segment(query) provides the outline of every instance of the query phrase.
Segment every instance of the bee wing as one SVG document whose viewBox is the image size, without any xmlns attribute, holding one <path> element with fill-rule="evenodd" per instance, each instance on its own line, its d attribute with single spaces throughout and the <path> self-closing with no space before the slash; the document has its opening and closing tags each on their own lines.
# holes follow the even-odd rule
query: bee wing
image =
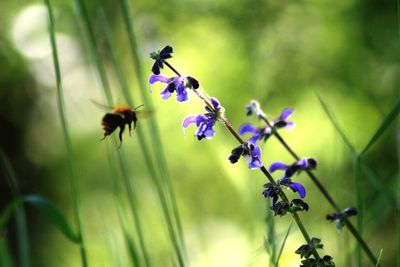
<svg viewBox="0 0 400 267">
<path fill-rule="evenodd" d="M 152 110 L 139 110 L 141 111 L 136 111 L 134 112 L 142 118 L 146 118 L 154 113 L 154 111 Z"/>
<path fill-rule="evenodd" d="M 112 110 L 113 108 L 103 104 L 96 102 L 98 101 L 92 100 L 90 101 L 99 108 L 103 110 L 108 111 Z"/>
</svg>

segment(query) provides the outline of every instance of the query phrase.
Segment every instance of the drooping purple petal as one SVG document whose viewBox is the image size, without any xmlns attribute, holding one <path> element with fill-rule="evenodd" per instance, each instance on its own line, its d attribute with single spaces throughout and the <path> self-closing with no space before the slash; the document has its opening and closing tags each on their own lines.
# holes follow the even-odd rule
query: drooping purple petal
<svg viewBox="0 0 400 267">
<path fill-rule="evenodd" d="M 166 100 L 167 99 L 171 97 L 171 92 L 169 90 L 169 86 L 168 86 L 159 94 L 163 97 L 162 98 Z"/>
<path fill-rule="evenodd" d="M 250 124 L 243 124 L 239 130 L 239 134 L 242 135 L 246 133 L 248 133 L 257 134 L 258 130 L 257 127 L 254 126 Z"/>
<path fill-rule="evenodd" d="M 185 117 L 183 121 L 182 126 L 183 128 L 187 128 L 190 124 L 192 124 L 196 123 L 196 120 L 198 115 L 189 115 Z"/>
<path fill-rule="evenodd" d="M 280 117 L 281 120 L 286 120 L 294 111 L 293 109 L 285 108 L 281 114 Z"/>
<path fill-rule="evenodd" d="M 290 182 L 287 186 L 293 190 L 293 192 L 297 192 L 299 194 L 300 198 L 304 198 L 306 195 L 306 191 L 304 187 L 304 186 L 299 183 L 295 182 Z"/>
<path fill-rule="evenodd" d="M 188 100 L 188 94 L 186 90 L 185 80 L 181 77 L 178 76 L 174 78 L 174 83 L 177 93 L 177 101 L 182 102 Z"/>
<path fill-rule="evenodd" d="M 211 102 L 211 103 L 216 111 L 219 111 L 221 108 L 220 102 L 215 98 L 213 97 L 210 98 Z"/>
<path fill-rule="evenodd" d="M 248 142 L 255 144 L 256 144 L 257 141 L 261 139 L 262 139 L 262 135 L 258 133 L 255 133 L 257 134 L 253 134 L 255 135 L 249 139 L 248 138 Z"/>
<path fill-rule="evenodd" d="M 285 130 L 286 129 L 287 130 L 291 130 L 295 128 L 296 124 L 293 122 L 286 122 Z"/>
<path fill-rule="evenodd" d="M 186 90 L 182 90 L 184 91 L 177 91 L 177 101 L 179 102 L 183 102 L 188 100 L 189 98 L 188 94 Z"/>
<path fill-rule="evenodd" d="M 260 147 L 254 144 L 250 144 L 250 156 L 249 154 L 245 154 L 243 155 L 246 160 L 248 163 L 248 167 L 251 169 L 257 169 L 263 166 L 263 162 L 261 160 L 261 151 Z"/>
<path fill-rule="evenodd" d="M 276 171 L 277 170 L 286 170 L 288 167 L 288 165 L 287 165 L 282 162 L 273 162 L 269 167 L 269 171 L 272 172 Z"/>
<path fill-rule="evenodd" d="M 152 75 L 151 75 L 149 79 L 149 83 L 152 84 L 156 82 L 169 83 L 171 82 L 170 78 L 167 77 L 161 74 L 156 75 L 154 74 Z"/>
</svg>

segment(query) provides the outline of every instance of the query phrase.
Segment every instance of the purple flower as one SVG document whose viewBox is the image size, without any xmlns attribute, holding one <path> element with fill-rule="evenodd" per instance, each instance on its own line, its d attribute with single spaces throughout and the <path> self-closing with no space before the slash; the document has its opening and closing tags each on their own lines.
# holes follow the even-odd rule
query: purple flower
<svg viewBox="0 0 400 267">
<path fill-rule="evenodd" d="M 285 128 L 288 130 L 290 130 L 294 128 L 296 123 L 287 121 L 286 119 L 293 114 L 294 110 L 293 109 L 285 108 L 279 117 L 272 122 L 273 126 L 279 129 L 280 128 Z"/>
<path fill-rule="evenodd" d="M 289 178 L 293 176 L 296 172 L 300 172 L 302 170 L 312 169 L 316 168 L 317 164 L 316 160 L 312 158 L 306 158 L 299 160 L 290 165 L 280 162 L 275 162 L 270 165 L 269 170 L 271 172 L 273 172 L 277 170 L 285 170 L 285 178 Z"/>
<path fill-rule="evenodd" d="M 269 126 L 258 128 L 250 124 L 243 124 L 239 130 L 239 134 L 242 135 L 246 133 L 250 133 L 254 136 L 247 140 L 252 143 L 256 143 L 259 140 L 264 140 L 265 143 L 272 134 L 271 128 L 267 127 Z"/>
<path fill-rule="evenodd" d="M 198 81 L 192 77 L 189 76 L 185 77 L 178 76 L 170 78 L 160 74 L 154 74 L 150 76 L 149 83 L 152 84 L 157 82 L 166 83 L 167 87 L 160 93 L 163 99 L 169 99 L 175 90 L 177 94 L 177 101 L 181 102 L 185 101 L 189 99 L 187 89 L 198 89 L 199 85 Z"/>
<path fill-rule="evenodd" d="M 155 60 L 155 61 L 152 68 L 152 72 L 157 75 L 160 74 L 160 69 L 164 68 L 163 67 L 163 61 L 172 57 L 173 49 L 172 47 L 167 45 L 160 51 L 160 50 L 157 52 L 152 52 L 150 55 L 151 58 Z"/>
<path fill-rule="evenodd" d="M 358 213 L 357 209 L 350 207 L 351 208 L 347 208 L 341 212 L 337 212 L 330 214 L 328 214 L 325 218 L 331 222 L 336 221 L 336 226 L 338 230 L 339 230 L 345 226 L 346 222 L 346 218 L 353 216 L 356 216 Z"/>
<path fill-rule="evenodd" d="M 205 113 L 207 114 L 190 115 L 186 117 L 183 121 L 182 126 L 185 130 L 190 124 L 196 124 L 197 128 L 196 133 L 198 140 L 202 140 L 203 138 L 210 139 L 215 135 L 215 131 L 214 131 L 213 127 L 218 118 L 219 114 L 215 113 L 220 111 L 222 107 L 219 101 L 215 98 L 211 97 L 211 102 L 215 111 L 211 110 L 207 105 L 205 109 L 209 112 Z"/>
<path fill-rule="evenodd" d="M 281 178 L 283 179 L 279 179 L 277 182 L 279 185 L 284 186 L 290 188 L 293 192 L 297 192 L 299 194 L 300 198 L 304 198 L 306 195 L 306 191 L 303 185 L 299 184 L 301 183 L 294 182 L 289 178 Z"/>
<path fill-rule="evenodd" d="M 263 162 L 261 160 L 261 151 L 260 147 L 253 143 L 245 142 L 244 143 L 233 149 L 228 159 L 232 164 L 236 163 L 242 155 L 246 160 L 250 169 L 257 169 L 263 166 Z"/>
</svg>

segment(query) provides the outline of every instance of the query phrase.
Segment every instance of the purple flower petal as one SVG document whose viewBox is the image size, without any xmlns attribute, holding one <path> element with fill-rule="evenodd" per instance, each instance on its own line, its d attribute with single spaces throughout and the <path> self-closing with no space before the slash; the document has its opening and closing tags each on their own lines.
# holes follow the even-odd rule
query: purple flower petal
<svg viewBox="0 0 400 267">
<path fill-rule="evenodd" d="M 295 182 L 291 182 L 288 186 L 289 187 L 294 191 L 292 192 L 297 192 L 299 194 L 300 198 L 304 198 L 306 195 L 306 191 L 304 187 L 304 186 L 299 183 Z"/>
<path fill-rule="evenodd" d="M 293 109 L 285 108 L 281 114 L 280 117 L 281 120 L 286 120 L 294 111 Z"/>
<path fill-rule="evenodd" d="M 288 167 L 289 166 L 281 162 L 275 162 L 270 165 L 269 170 L 271 172 L 273 172 L 277 170 L 286 170 Z"/>
<path fill-rule="evenodd" d="M 154 75 L 151 75 L 149 79 L 149 83 L 152 84 L 156 82 L 169 83 L 171 82 L 170 78 L 167 77 L 161 74 L 156 75 L 152 74 Z"/>
<path fill-rule="evenodd" d="M 258 133 L 258 131 L 257 127 L 254 126 L 250 124 L 243 124 L 239 130 L 239 134 L 242 135 L 245 133 L 249 133 L 256 134 Z"/>
<path fill-rule="evenodd" d="M 263 166 L 263 162 L 261 160 L 261 151 L 260 147 L 254 144 L 251 144 L 250 147 L 252 148 L 250 152 L 250 155 L 247 154 L 247 156 L 245 153 L 244 157 L 248 163 L 248 167 L 253 170 L 253 169 L 257 169 Z"/>
<path fill-rule="evenodd" d="M 167 99 L 171 97 L 171 92 L 169 90 L 169 86 L 168 86 L 159 94 L 161 95 L 163 99 Z"/>
<path fill-rule="evenodd" d="M 296 124 L 293 122 L 286 122 L 285 130 L 286 129 L 287 130 L 291 130 L 295 128 Z"/>
<path fill-rule="evenodd" d="M 177 101 L 179 102 L 183 102 L 188 100 L 189 99 L 188 94 L 186 90 L 182 90 L 184 91 L 177 91 Z"/>
<path fill-rule="evenodd" d="M 298 161 L 296 163 L 294 163 L 302 169 L 306 169 L 309 165 L 309 164 L 307 159 L 302 159 Z"/>
<path fill-rule="evenodd" d="M 196 120 L 198 115 L 188 115 L 188 117 L 187 115 L 183 121 L 182 126 L 183 128 L 187 128 L 190 124 L 192 124 L 196 123 Z"/>
</svg>

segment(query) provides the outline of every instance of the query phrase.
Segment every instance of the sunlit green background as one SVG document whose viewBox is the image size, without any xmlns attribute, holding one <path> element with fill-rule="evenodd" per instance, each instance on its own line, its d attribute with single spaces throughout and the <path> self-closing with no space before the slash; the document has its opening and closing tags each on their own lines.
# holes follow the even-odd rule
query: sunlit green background
<svg viewBox="0 0 400 267">
<path fill-rule="evenodd" d="M 291 118 L 298 125 L 292 132 L 282 131 L 282 135 L 299 155 L 316 157 L 319 164 L 316 173 L 342 208 L 355 205 L 352 155 L 335 130 L 318 101 L 317 93 L 323 98 L 352 144 L 359 150 L 365 146 L 399 96 L 400 74 L 400 46 L 396 1 L 351 0 L 337 1 L 284 1 L 280 0 L 216 1 L 165 1 L 131 1 L 132 13 L 146 79 L 150 74 L 152 61 L 148 54 L 169 44 L 174 47 L 174 57 L 169 61 L 181 72 L 196 77 L 209 95 L 217 97 L 226 109 L 226 116 L 237 129 L 243 122 L 261 123 L 246 116 L 244 106 L 256 98 L 270 118 L 277 117 L 286 106 L 297 110 Z M 174 99 L 162 100 L 158 94 L 165 86 L 155 85 L 148 89 L 155 108 L 152 114 L 158 122 L 169 172 L 175 189 L 184 230 L 190 266 L 268 266 L 268 255 L 263 245 L 268 226 L 265 222 L 267 204 L 261 194 L 265 178 L 259 171 L 250 171 L 243 160 L 232 166 L 227 159 L 236 142 L 220 124 L 216 126 L 217 135 L 211 140 L 196 141 L 192 127 L 183 132 L 181 125 L 184 116 L 203 112 L 203 105 L 193 94 L 189 102 L 177 103 Z M 57 111 L 54 70 L 47 26 L 47 12 L 41 1 L 2 1 L 0 6 L 0 112 L 1 146 L 16 171 L 22 194 L 41 194 L 55 203 L 73 223 L 72 201 L 66 161 L 66 153 Z M 128 258 L 122 236 L 107 150 L 116 150 L 111 138 L 101 142 L 102 132 L 100 122 L 105 112 L 91 102 L 103 102 L 100 86 L 89 50 L 87 38 L 73 1 L 52 1 L 55 9 L 57 37 L 68 121 L 72 139 L 83 212 L 83 232 L 87 245 L 90 266 L 128 266 Z M 394 266 L 396 261 L 395 203 L 378 187 L 384 185 L 395 191 L 398 176 L 398 125 L 394 123 L 364 157 L 372 166 L 378 186 L 362 176 L 361 186 L 364 208 L 364 229 L 363 234 L 376 256 L 383 247 L 383 266 Z M 155 266 L 174 266 L 174 258 L 155 190 L 149 179 L 134 131 L 131 137 L 125 132 L 122 150 L 128 163 L 130 177 L 140 197 L 139 203 L 146 241 Z M 307 188 L 310 211 L 301 215 L 310 234 L 321 238 L 325 246 L 323 254 L 331 254 L 338 267 L 352 262 L 355 241 L 345 228 L 341 233 L 324 218 L 332 209 L 305 174 L 297 177 Z M 27 214 L 32 266 L 80 266 L 79 249 L 57 231 L 41 214 L 27 207 Z M 117 1 L 87 1 L 98 38 L 102 45 L 98 10 L 105 9 L 111 28 L 112 38 L 137 104 L 141 103 L 129 45 Z M 294 226 L 283 252 L 280 266 L 299 266 L 300 257 L 293 252 L 304 242 L 298 229 Z M 288 162 L 294 161 L 277 141 L 272 138 L 262 147 L 265 166 L 276 160 Z M 104 60 L 115 103 L 126 105 L 109 58 L 103 47 Z M 291 220 L 289 216 L 276 218 L 277 244 L 281 243 Z M 11 220 L 7 234 L 9 249 L 17 262 L 15 229 Z M 0 179 L 1 208 L 12 198 L 7 182 Z M 142 118 L 137 125 L 148 131 L 146 119 Z"/>
</svg>

